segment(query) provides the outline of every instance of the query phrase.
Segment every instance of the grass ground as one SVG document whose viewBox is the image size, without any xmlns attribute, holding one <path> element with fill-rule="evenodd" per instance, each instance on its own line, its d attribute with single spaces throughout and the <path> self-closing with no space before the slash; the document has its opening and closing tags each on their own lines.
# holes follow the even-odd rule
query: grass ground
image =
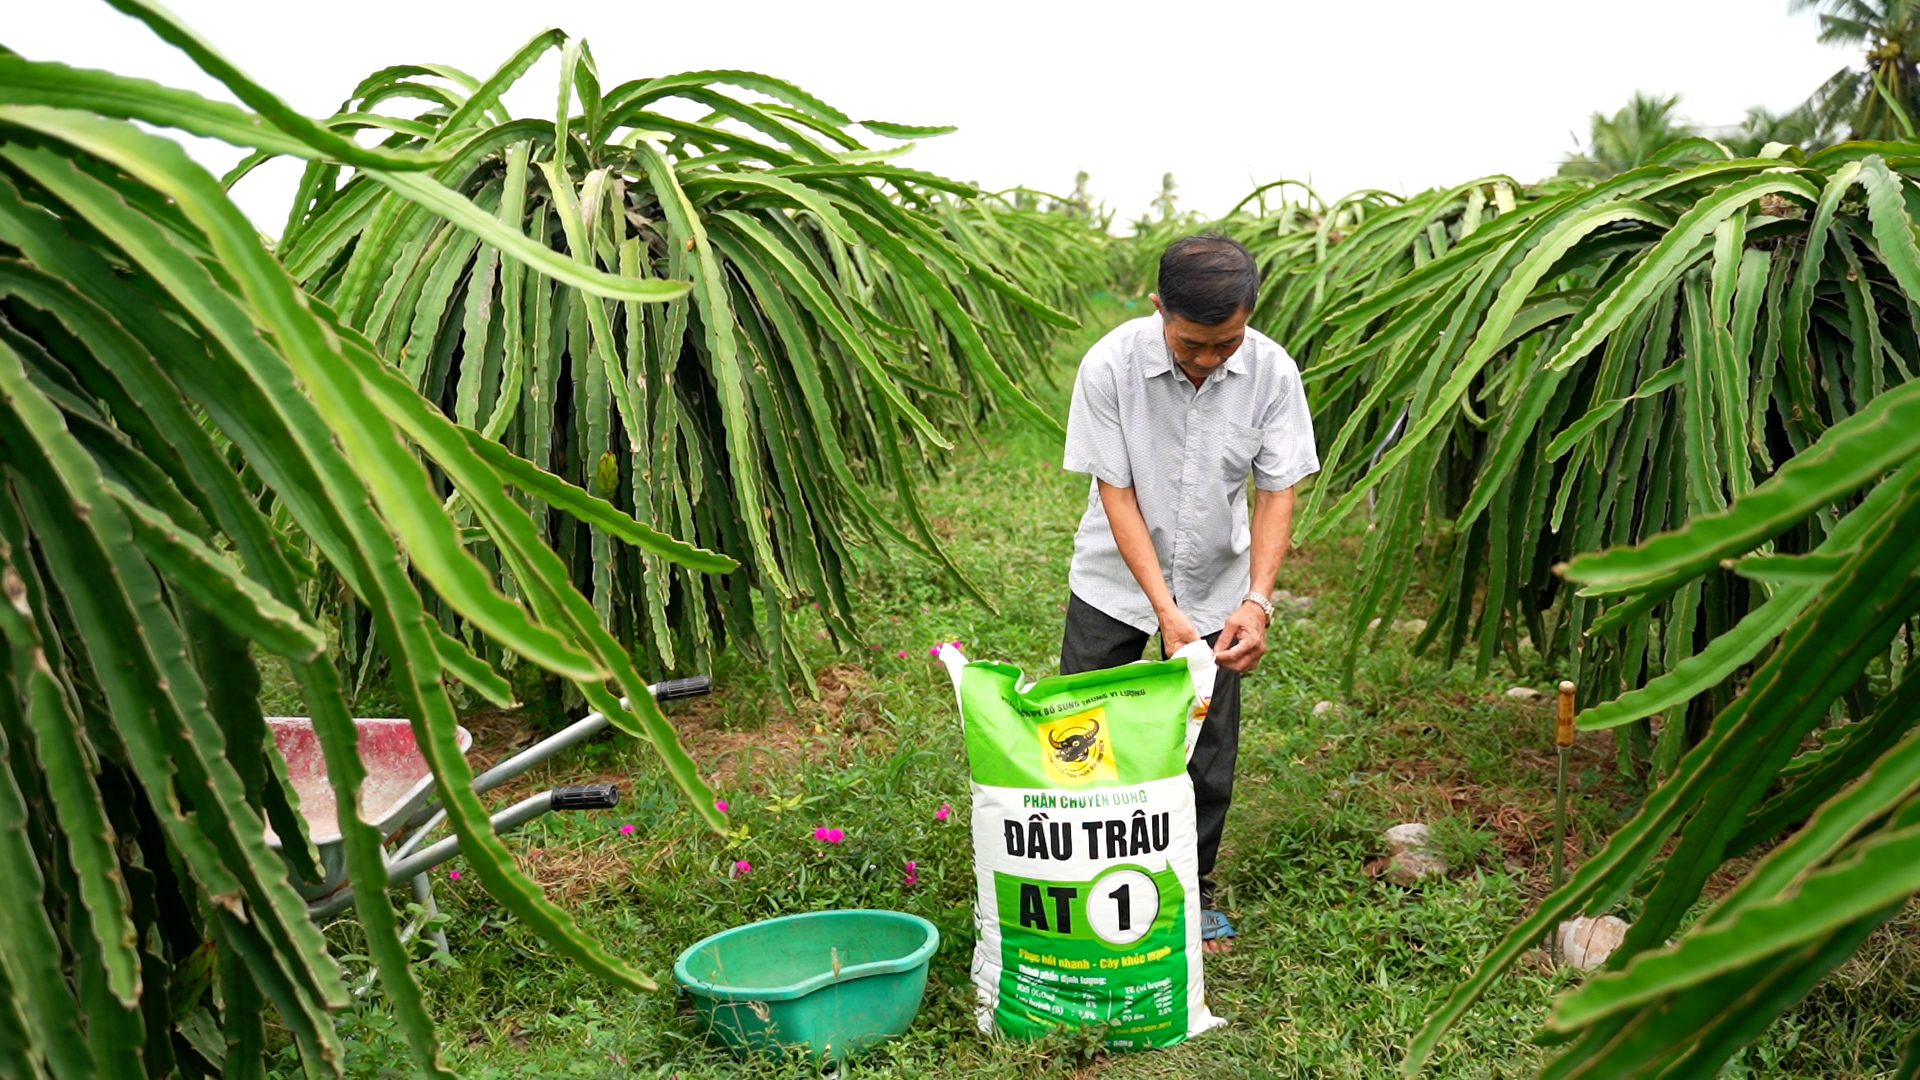
<svg viewBox="0 0 1920 1080">
<path fill-rule="evenodd" d="M 809 640 L 821 696 L 785 709 L 763 673 L 736 657 L 722 663 L 714 697 L 671 708 L 691 751 L 730 806 L 735 835 L 720 839 L 700 830 L 645 748 L 609 736 L 518 782 L 519 790 L 590 779 L 617 779 L 627 796 L 617 812 L 543 818 L 512 838 L 523 863 L 590 931 L 660 981 L 661 991 L 617 992 L 582 973 L 495 906 L 456 860 L 440 869 L 454 969 L 422 968 L 451 1063 L 471 1077 L 795 1077 L 818 1075 L 806 1062 L 738 1062 L 702 1044 L 671 990 L 671 961 L 686 944 L 730 926 L 783 913 L 844 906 L 899 908 L 930 918 L 944 933 L 922 1012 L 910 1034 L 848 1068 L 849 1077 L 1390 1077 L 1411 1034 L 1547 885 L 1553 775 L 1549 705 L 1508 699 L 1508 686 L 1550 687 L 1558 674 L 1540 667 L 1483 678 L 1409 655 L 1410 629 L 1359 658 L 1354 695 L 1339 695 L 1344 593 L 1357 547 L 1352 536 L 1293 553 L 1279 583 L 1311 603 L 1276 626 L 1267 660 L 1248 682 L 1239 779 L 1221 866 L 1222 902 L 1243 934 L 1233 954 L 1206 962 L 1209 1000 L 1230 1025 L 1173 1050 L 1108 1057 L 1085 1035 L 1019 1044 L 981 1037 L 973 1025 L 967 771 L 951 691 L 926 646 L 957 638 L 971 655 L 1011 659 L 1036 676 L 1053 671 L 1066 592 L 1065 568 L 1087 481 L 1059 470 L 1057 445 L 1023 427 L 994 428 L 926 493 L 957 562 L 997 600 L 997 613 L 970 603 L 922 563 L 873 557 L 860 580 L 869 648 L 836 654 L 822 636 Z M 1897 1032 L 1914 1024 L 1920 964 L 1912 918 L 1899 920 L 1724 1075 L 1876 1077 L 1898 1063 Z M 1430 1075 L 1507 1078 L 1534 1072 L 1545 1053 L 1528 1042 L 1568 977 L 1536 959 L 1503 978 L 1441 1048 Z M 1633 793 L 1612 770 L 1612 740 L 1583 734 L 1573 753 L 1571 859 L 1591 850 L 1632 810 Z M 1445 879 L 1406 889 L 1380 879 L 1383 828 L 1408 819 L 1432 823 L 1454 869 Z M 406 1075 L 407 1058 L 375 995 L 346 1019 L 353 1076 Z M 478 757 L 497 756 L 534 735 L 521 716 L 475 715 Z M 356 952 L 356 927 L 346 919 L 327 928 L 342 953 Z M 810 838 L 821 825 L 845 830 L 838 846 Z"/>
</svg>

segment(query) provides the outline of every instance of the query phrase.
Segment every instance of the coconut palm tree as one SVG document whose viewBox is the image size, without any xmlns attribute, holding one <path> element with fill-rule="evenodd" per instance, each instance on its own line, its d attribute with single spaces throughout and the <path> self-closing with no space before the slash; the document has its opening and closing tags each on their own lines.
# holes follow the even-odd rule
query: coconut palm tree
<svg viewBox="0 0 1920 1080">
<path fill-rule="evenodd" d="M 1175 215 L 1178 196 L 1174 193 L 1177 189 L 1172 172 L 1163 174 L 1161 191 L 1151 205 L 1152 209 L 1157 212 L 1161 221 L 1171 220 Z"/>
<path fill-rule="evenodd" d="M 1864 66 L 1842 68 L 1815 92 L 1807 105 L 1823 128 L 1846 132 L 1854 139 L 1914 139 L 1916 115 L 1920 115 L 1920 4 L 1913 0 L 1789 0 L 1790 11 L 1821 10 L 1819 40 L 1826 44 L 1858 48 L 1864 52 Z"/>
<path fill-rule="evenodd" d="M 1092 213 L 1092 201 L 1088 186 L 1091 174 L 1085 170 L 1079 170 L 1076 175 L 1074 188 L 1067 202 L 1068 216 L 1089 217 Z"/>
<path fill-rule="evenodd" d="M 1591 117 L 1589 143 L 1584 151 L 1575 153 L 1558 170 L 1560 175 L 1604 178 L 1645 163 L 1670 144 L 1695 134 L 1691 127 L 1674 113 L 1680 102 L 1680 95 L 1652 95 L 1636 91 L 1624 107 L 1610 116 L 1596 111 Z"/>
<path fill-rule="evenodd" d="M 1743 122 L 1730 132 L 1717 135 L 1720 141 L 1739 156 L 1758 156 L 1769 143 L 1777 143 L 1794 146 L 1811 151 L 1835 141 L 1831 127 L 1823 124 L 1809 104 L 1802 105 L 1781 113 L 1775 113 L 1763 106 L 1750 107 Z"/>
</svg>

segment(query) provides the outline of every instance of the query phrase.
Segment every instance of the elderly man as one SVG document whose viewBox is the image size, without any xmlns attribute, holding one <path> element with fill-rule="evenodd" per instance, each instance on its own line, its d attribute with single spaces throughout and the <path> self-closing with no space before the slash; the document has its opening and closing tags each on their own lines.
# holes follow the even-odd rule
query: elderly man
<svg viewBox="0 0 1920 1080">
<path fill-rule="evenodd" d="M 1069 417 L 1063 467 L 1094 478 L 1074 546 L 1061 663 L 1062 674 L 1099 669 L 1139 660 L 1152 633 L 1159 632 L 1164 656 L 1204 636 L 1220 664 L 1209 713 L 1188 766 L 1196 799 L 1205 949 L 1226 952 L 1236 931 L 1213 903 L 1213 874 L 1231 793 L 1240 722 L 1240 679 L 1262 659 L 1273 608 L 1269 595 L 1287 549 L 1294 485 L 1320 468 L 1298 369 L 1281 346 L 1247 325 L 1261 281 L 1257 264 L 1245 247 L 1225 235 L 1203 234 L 1177 240 L 1161 255 L 1153 315 L 1126 322 L 1096 343 L 1079 366 Z M 1251 475 L 1256 491 L 1249 525 L 1246 487 Z"/>
</svg>

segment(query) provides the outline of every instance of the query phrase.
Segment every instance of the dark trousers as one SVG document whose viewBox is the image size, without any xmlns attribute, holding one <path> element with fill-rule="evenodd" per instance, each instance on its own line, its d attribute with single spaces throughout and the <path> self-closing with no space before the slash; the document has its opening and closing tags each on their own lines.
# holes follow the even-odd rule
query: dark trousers
<svg viewBox="0 0 1920 1080">
<path fill-rule="evenodd" d="M 1210 707 L 1187 768 L 1194 787 L 1198 836 L 1198 866 L 1203 906 L 1211 906 L 1214 884 L 1212 879 L 1232 791 L 1241 712 L 1241 674 L 1220 667 L 1217 672 Z M 1075 595 L 1070 595 L 1061 653 L 1060 670 L 1063 675 L 1108 668 L 1140 660 L 1151 635 L 1098 610 Z M 1205 638 L 1210 645 L 1216 643 L 1218 632 Z"/>
</svg>

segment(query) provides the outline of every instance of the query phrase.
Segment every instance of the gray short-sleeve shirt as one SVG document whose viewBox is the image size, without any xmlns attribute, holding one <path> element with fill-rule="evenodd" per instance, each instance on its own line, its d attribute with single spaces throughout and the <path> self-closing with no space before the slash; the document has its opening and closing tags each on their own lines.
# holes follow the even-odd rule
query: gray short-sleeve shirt
<svg viewBox="0 0 1920 1080">
<path fill-rule="evenodd" d="M 1298 367 L 1279 344 L 1250 327 L 1239 349 L 1197 388 L 1178 369 L 1165 343 L 1162 318 L 1156 314 L 1124 323 L 1097 342 L 1080 364 L 1071 404 L 1063 466 L 1119 487 L 1133 487 L 1172 596 L 1202 635 L 1219 630 L 1248 588 L 1250 535 L 1245 483 L 1250 474 L 1260 490 L 1284 490 L 1320 468 Z M 1159 628 L 1150 603 L 1119 554 L 1095 484 L 1090 482 L 1088 504 L 1077 532 L 1070 572 L 1071 591 L 1096 608 L 1149 634 Z"/>
</svg>

